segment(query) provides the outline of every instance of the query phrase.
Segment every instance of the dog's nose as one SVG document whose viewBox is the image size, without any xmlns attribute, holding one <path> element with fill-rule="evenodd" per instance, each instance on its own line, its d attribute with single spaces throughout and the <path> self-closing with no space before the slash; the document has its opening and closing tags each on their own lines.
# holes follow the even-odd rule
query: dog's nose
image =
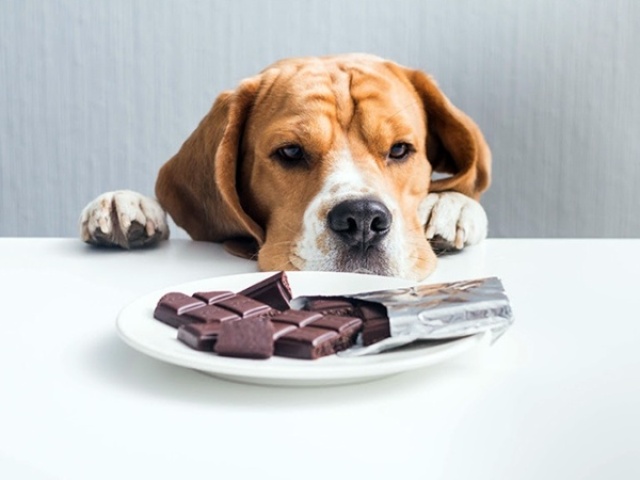
<svg viewBox="0 0 640 480">
<path fill-rule="evenodd" d="M 370 247 L 379 243 L 389 232 L 392 221 L 392 214 L 384 204 L 379 201 L 369 198 L 343 201 L 332 208 L 328 215 L 328 225 L 349 247 L 358 247 L 363 253 Z"/>
</svg>

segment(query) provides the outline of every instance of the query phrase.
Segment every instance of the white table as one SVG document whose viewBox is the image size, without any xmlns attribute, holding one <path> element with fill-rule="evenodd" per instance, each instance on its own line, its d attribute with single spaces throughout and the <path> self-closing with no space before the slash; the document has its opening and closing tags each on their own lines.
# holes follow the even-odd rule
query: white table
<svg viewBox="0 0 640 480">
<path fill-rule="evenodd" d="M 328 479 L 332 478 L 579 479 L 636 479 L 640 477 L 640 286 L 640 240 L 490 240 L 459 255 L 443 258 L 430 282 L 495 275 L 502 278 L 517 318 L 512 328 L 490 350 L 477 350 L 443 364 L 365 384 L 319 388 L 285 388 L 252 386 L 220 380 L 147 357 L 126 345 L 116 335 L 114 321 L 121 307 L 148 291 L 206 277 L 256 271 L 255 263 L 227 256 L 219 245 L 173 240 L 156 249 L 129 252 L 95 250 L 74 239 L 0 239 L 0 293 L 2 300 L 0 350 L 0 479 L 55 479 L 273 478 Z"/>
</svg>

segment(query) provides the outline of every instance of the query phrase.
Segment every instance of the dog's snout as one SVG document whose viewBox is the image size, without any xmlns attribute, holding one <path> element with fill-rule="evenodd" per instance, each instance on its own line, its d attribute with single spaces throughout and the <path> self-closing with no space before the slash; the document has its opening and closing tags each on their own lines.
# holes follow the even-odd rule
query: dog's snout
<svg viewBox="0 0 640 480">
<path fill-rule="evenodd" d="M 332 208 L 328 215 L 328 223 L 331 230 L 337 234 L 349 247 L 356 247 L 363 251 L 379 243 L 389 232 L 392 221 L 392 214 L 384 204 L 371 198 L 343 201 Z"/>
</svg>

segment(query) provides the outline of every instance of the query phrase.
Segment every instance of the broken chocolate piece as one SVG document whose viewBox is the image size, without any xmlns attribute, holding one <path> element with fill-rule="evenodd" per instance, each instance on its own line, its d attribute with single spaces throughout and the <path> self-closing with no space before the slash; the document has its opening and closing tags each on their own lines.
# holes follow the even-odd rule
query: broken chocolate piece
<svg viewBox="0 0 640 480">
<path fill-rule="evenodd" d="M 243 295 L 238 294 L 227 299 L 217 302 L 216 306 L 222 307 L 236 313 L 240 316 L 244 318 L 266 313 L 270 311 L 271 307 L 264 303 L 252 299 Z"/>
<path fill-rule="evenodd" d="M 177 338 L 190 347 L 197 350 L 206 351 L 212 351 L 217 339 L 222 323 L 194 323 L 182 325 L 178 329 Z"/>
<path fill-rule="evenodd" d="M 292 292 L 285 273 L 281 271 L 276 274 L 241 291 L 239 294 L 248 297 L 266 304 L 277 310 L 286 310 L 290 308 L 290 303 L 292 296 Z"/>
<path fill-rule="evenodd" d="M 199 300 L 182 293 L 176 292 L 170 292 L 161 297 L 154 311 L 154 317 L 159 320 L 173 327 L 177 327 L 185 323 L 191 323 L 193 320 L 183 317 L 186 312 L 205 306 L 205 303 Z"/>
<path fill-rule="evenodd" d="M 335 331 L 307 326 L 308 327 L 299 328 L 284 335 L 275 341 L 275 354 L 282 356 L 305 359 L 314 359 L 335 353 L 334 348 L 334 344 L 339 336 Z"/>
<path fill-rule="evenodd" d="M 270 319 L 268 316 L 254 316 L 252 317 L 229 321 L 221 323 L 220 332 L 216 343 L 214 349 L 219 355 L 246 358 L 265 359 L 273 356 L 274 344 L 273 340 L 274 334 L 274 328 Z"/>
</svg>

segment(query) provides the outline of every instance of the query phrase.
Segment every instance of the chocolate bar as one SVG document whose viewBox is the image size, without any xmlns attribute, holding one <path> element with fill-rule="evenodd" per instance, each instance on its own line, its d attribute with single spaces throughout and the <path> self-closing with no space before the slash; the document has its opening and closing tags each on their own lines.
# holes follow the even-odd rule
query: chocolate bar
<svg viewBox="0 0 640 480">
<path fill-rule="evenodd" d="M 351 310 L 349 303 L 331 301 L 327 303 L 320 300 L 316 305 L 324 311 L 290 310 L 291 291 L 284 272 L 280 272 L 237 294 L 227 291 L 207 291 L 197 292 L 190 296 L 177 292 L 164 295 L 157 304 L 154 316 L 165 323 L 178 328 L 177 338 L 190 347 L 202 351 L 214 351 L 220 355 L 248 358 L 268 358 L 273 354 L 277 344 L 281 355 L 297 358 L 317 358 L 351 347 L 362 324 L 361 319 L 350 317 L 339 317 L 328 312 L 343 311 L 346 305 Z"/>
<path fill-rule="evenodd" d="M 497 340 L 509 327 L 513 322 L 513 314 L 501 281 L 496 276 L 482 279 L 427 285 L 419 285 L 414 287 L 373 292 L 344 296 L 357 304 L 359 314 L 363 320 L 363 346 L 350 349 L 342 355 L 349 356 L 377 353 L 419 340 L 436 340 L 449 339 L 489 332 L 493 341 Z M 366 344 L 364 340 L 367 336 L 373 343 Z"/>
<path fill-rule="evenodd" d="M 267 358 L 273 354 L 290 357 L 314 359 L 338 352 L 346 356 L 377 353 L 421 339 L 430 340 L 453 338 L 490 331 L 495 341 L 509 326 L 513 320 L 511 309 L 500 280 L 495 277 L 477 280 L 447 283 L 332 297 L 301 297 L 295 301 L 306 310 L 282 309 L 290 304 L 291 293 L 284 271 L 236 294 L 226 291 L 198 292 L 191 297 L 182 293 L 174 292 L 164 295 L 159 301 L 153 316 L 178 329 L 178 339 L 195 349 L 216 352 L 223 355 L 251 358 Z M 360 332 L 362 340 L 359 344 L 355 341 Z"/>
<path fill-rule="evenodd" d="M 260 359 L 265 359 L 273 356 L 274 346 L 274 328 L 270 319 L 268 316 L 253 316 L 253 317 L 234 320 L 221 323 L 220 331 L 213 350 L 220 355 L 225 356 Z"/>
<path fill-rule="evenodd" d="M 239 292 L 240 295 L 243 295 L 266 304 L 277 310 L 286 310 L 290 308 L 290 302 L 292 297 L 292 293 L 285 272 L 278 272 L 278 273 L 259 282 Z"/>
</svg>

